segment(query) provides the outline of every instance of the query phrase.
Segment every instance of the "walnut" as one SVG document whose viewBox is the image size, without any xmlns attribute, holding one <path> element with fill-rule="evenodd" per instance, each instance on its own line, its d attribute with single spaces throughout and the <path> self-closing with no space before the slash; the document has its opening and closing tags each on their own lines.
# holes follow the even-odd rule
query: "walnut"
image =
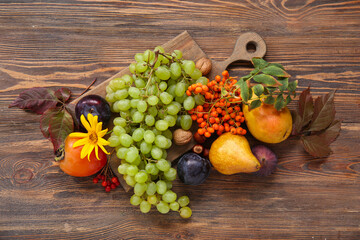
<svg viewBox="0 0 360 240">
<path fill-rule="evenodd" d="M 205 57 L 201 58 L 196 62 L 196 68 L 198 68 L 201 72 L 203 76 L 207 75 L 211 70 L 212 66 L 212 64 L 211 60 Z"/>
<path fill-rule="evenodd" d="M 177 145 L 184 145 L 190 142 L 192 138 L 193 135 L 191 131 L 187 131 L 179 128 L 180 129 L 175 130 L 173 134 L 174 143 Z"/>
</svg>

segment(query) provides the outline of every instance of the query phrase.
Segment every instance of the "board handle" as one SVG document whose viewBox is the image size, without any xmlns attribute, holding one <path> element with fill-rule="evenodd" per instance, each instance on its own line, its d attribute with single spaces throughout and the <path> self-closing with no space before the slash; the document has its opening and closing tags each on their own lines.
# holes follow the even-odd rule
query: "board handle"
<svg viewBox="0 0 360 240">
<path fill-rule="evenodd" d="M 247 32 L 240 35 L 237 40 L 231 56 L 224 61 L 212 61 L 212 69 L 209 75 L 209 79 L 214 79 L 216 75 L 218 75 L 228 67 L 232 63 L 236 61 L 250 61 L 254 57 L 264 57 L 266 50 L 266 46 L 265 42 L 260 35 L 254 32 Z"/>
</svg>

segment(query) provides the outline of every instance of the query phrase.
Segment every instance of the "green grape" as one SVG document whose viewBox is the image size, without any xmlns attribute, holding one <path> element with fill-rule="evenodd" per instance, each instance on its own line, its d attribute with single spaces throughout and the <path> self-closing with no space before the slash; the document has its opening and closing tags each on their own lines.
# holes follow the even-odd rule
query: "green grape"
<svg viewBox="0 0 360 240">
<path fill-rule="evenodd" d="M 182 52 L 179 50 L 174 50 L 172 54 L 172 57 L 175 57 L 177 59 L 181 59 L 182 57 Z"/>
<path fill-rule="evenodd" d="M 145 72 L 148 68 L 147 64 L 145 63 L 147 62 L 138 62 L 136 65 L 136 71 L 140 73 L 141 73 Z"/>
<path fill-rule="evenodd" d="M 139 53 L 136 53 L 134 57 L 137 63 L 138 62 L 144 61 L 144 59 L 143 54 Z"/>
<path fill-rule="evenodd" d="M 114 103 L 116 100 L 115 94 L 113 93 L 108 93 L 105 98 L 106 100 L 107 101 L 111 103 Z"/>
<path fill-rule="evenodd" d="M 153 126 L 155 123 L 155 118 L 151 115 L 146 115 L 145 117 L 145 121 L 146 125 L 151 126 Z"/>
<path fill-rule="evenodd" d="M 167 157 L 167 152 L 164 148 L 163 150 L 163 154 L 162 154 L 161 158 L 166 159 Z M 170 139 L 170 141 L 171 141 L 171 140 Z M 167 149 L 167 148 L 166 147 L 166 149 Z"/>
<path fill-rule="evenodd" d="M 130 199 L 130 203 L 135 206 L 141 205 L 139 204 L 143 201 L 142 198 L 134 194 L 135 195 L 132 195 Z"/>
<path fill-rule="evenodd" d="M 108 139 L 110 148 L 111 147 L 115 147 L 120 145 L 120 140 L 118 136 L 114 135 L 112 137 L 111 135 Z"/>
<path fill-rule="evenodd" d="M 159 120 L 157 121 L 156 121 L 155 125 L 156 129 L 158 129 L 160 131 L 164 131 L 168 129 L 169 125 L 167 121 L 163 120 Z"/>
<path fill-rule="evenodd" d="M 172 145 L 172 141 L 169 139 L 167 139 L 168 144 L 167 145 L 165 148 L 165 149 L 169 149 Z M 166 152 L 166 151 L 165 150 L 165 152 Z"/>
<path fill-rule="evenodd" d="M 147 90 L 148 94 L 148 95 L 152 95 L 157 96 L 159 91 L 158 90 L 157 86 L 153 85 L 152 85 L 150 86 L 149 86 Z"/>
<path fill-rule="evenodd" d="M 161 158 L 163 153 L 161 149 L 155 146 L 153 146 L 151 150 L 151 155 L 153 159 L 157 160 Z"/>
<path fill-rule="evenodd" d="M 133 114 L 138 110 L 136 108 L 131 108 L 130 111 L 130 115 L 132 118 Z"/>
<path fill-rule="evenodd" d="M 143 213 L 148 213 L 151 209 L 151 204 L 147 201 L 143 200 L 140 205 L 140 211 Z"/>
<path fill-rule="evenodd" d="M 185 94 L 183 96 L 179 97 L 175 97 L 175 101 L 180 104 L 183 104 L 183 103 L 188 96 Z M 182 105 L 179 107 L 181 108 Z"/>
<path fill-rule="evenodd" d="M 152 144 L 153 143 L 155 139 L 155 135 L 153 131 L 149 130 L 147 130 L 144 132 L 144 136 L 143 137 L 145 142 L 149 144 Z"/>
<path fill-rule="evenodd" d="M 178 203 L 179 202 L 173 202 L 169 204 L 170 209 L 173 211 L 178 211 L 180 207 Z"/>
<path fill-rule="evenodd" d="M 162 200 L 168 203 L 171 203 L 176 201 L 177 196 L 178 195 L 171 190 L 169 190 L 165 192 L 162 196 Z"/>
<path fill-rule="evenodd" d="M 170 85 L 170 83 L 166 92 L 173 96 L 173 97 L 177 96 L 175 94 L 176 85 Z"/>
<path fill-rule="evenodd" d="M 154 132 L 155 136 L 163 134 L 162 133 L 162 132 L 158 130 L 155 128 L 151 130 Z"/>
<path fill-rule="evenodd" d="M 113 85 L 114 88 L 117 89 L 122 89 L 126 87 L 126 82 L 121 78 L 116 78 L 112 80 L 111 79 L 110 86 Z"/>
<path fill-rule="evenodd" d="M 124 164 L 120 164 L 118 167 L 118 172 L 121 174 L 126 174 L 127 169 L 130 165 L 127 163 L 122 163 Z"/>
<path fill-rule="evenodd" d="M 177 78 L 181 76 L 181 65 L 179 63 L 175 62 L 171 64 L 170 67 L 171 74 L 175 75 L 173 76 Z"/>
<path fill-rule="evenodd" d="M 158 169 L 164 172 L 170 171 L 168 170 L 172 167 L 171 166 L 168 161 L 164 159 L 161 159 L 157 161 L 156 166 Z"/>
<path fill-rule="evenodd" d="M 192 124 L 192 120 L 190 115 L 182 115 L 180 120 L 180 124 L 182 128 L 182 129 L 187 130 L 189 130 L 191 128 Z"/>
<path fill-rule="evenodd" d="M 169 63 L 169 59 L 166 57 L 162 55 L 159 55 L 159 59 L 160 59 L 162 64 L 165 65 Z"/>
<path fill-rule="evenodd" d="M 178 198 L 178 200 L 177 200 L 180 206 L 183 207 L 187 206 L 188 205 L 190 201 L 188 197 L 186 196 L 180 196 L 182 197 Z"/>
<path fill-rule="evenodd" d="M 155 55 L 153 51 L 149 50 L 146 50 L 143 55 L 143 61 L 148 62 L 149 62 L 154 59 Z"/>
<path fill-rule="evenodd" d="M 161 81 L 159 85 L 159 89 L 162 91 L 165 91 L 167 88 L 167 83 L 165 81 Z"/>
<path fill-rule="evenodd" d="M 127 75 L 122 76 L 122 78 L 125 82 L 126 86 L 131 86 L 133 83 L 133 79 L 130 75 L 126 74 Z"/>
<path fill-rule="evenodd" d="M 170 208 L 168 204 L 169 203 L 163 202 L 165 201 L 160 201 L 156 206 L 158 211 L 163 214 L 165 214 L 169 212 Z"/>
<path fill-rule="evenodd" d="M 178 82 L 176 85 L 175 91 L 175 95 L 179 97 L 183 96 L 185 94 L 186 88 L 186 84 L 183 82 Z"/>
<path fill-rule="evenodd" d="M 183 70 L 188 74 L 190 74 L 188 75 L 192 74 L 195 69 L 195 63 L 193 61 L 189 60 L 184 60 L 182 66 Z"/>
<path fill-rule="evenodd" d="M 150 204 L 155 205 L 157 202 L 157 196 L 155 195 L 148 195 L 147 200 Z M 149 189 L 149 186 L 148 187 Z"/>
<path fill-rule="evenodd" d="M 161 109 L 158 111 L 157 118 L 162 119 L 165 117 L 166 113 L 166 109 Z"/>
<path fill-rule="evenodd" d="M 140 90 L 136 87 L 131 87 L 128 89 L 128 93 L 132 98 L 137 99 L 140 97 Z"/>
<path fill-rule="evenodd" d="M 184 109 L 188 111 L 194 108 L 195 106 L 195 101 L 193 97 L 191 96 L 187 96 L 183 103 Z"/>
<path fill-rule="evenodd" d="M 133 132 L 132 136 L 133 140 L 137 142 L 141 141 L 143 138 L 145 130 L 142 128 L 138 128 Z"/>
<path fill-rule="evenodd" d="M 173 96 L 170 94 L 166 92 L 162 92 L 160 95 L 160 98 L 161 102 L 165 104 L 166 105 L 170 104 L 173 100 Z"/>
<path fill-rule="evenodd" d="M 195 68 L 193 72 L 190 74 L 189 74 L 192 79 L 195 80 L 200 79 L 198 78 L 202 77 L 202 74 L 200 70 L 196 68 Z"/>
<path fill-rule="evenodd" d="M 148 106 L 146 102 L 147 101 L 141 100 L 139 102 L 138 100 L 137 106 L 137 110 L 142 113 L 143 113 L 147 110 L 147 106 Z"/>
<path fill-rule="evenodd" d="M 192 210 L 188 207 L 184 207 L 182 208 L 181 208 L 179 212 L 181 217 L 184 218 L 190 218 L 192 214 Z"/>
<path fill-rule="evenodd" d="M 168 123 L 168 127 L 172 127 L 175 126 L 176 122 L 176 119 L 178 119 L 174 116 L 170 115 L 166 115 L 163 120 L 164 120 Z"/>
<path fill-rule="evenodd" d="M 118 137 L 120 137 L 120 142 L 122 146 L 126 147 L 130 147 L 130 146 L 133 142 L 133 140 L 131 136 L 127 134 L 122 134 Z"/>
<path fill-rule="evenodd" d="M 147 101 L 149 105 L 154 106 L 158 104 L 159 100 L 157 96 L 150 96 L 147 100 Z"/>
<path fill-rule="evenodd" d="M 128 99 L 122 99 L 116 102 L 117 106 L 120 111 L 125 111 L 129 110 L 131 106 L 130 104 L 130 100 Z"/>
<path fill-rule="evenodd" d="M 137 123 L 141 123 L 144 119 L 144 114 L 138 111 L 134 111 L 136 112 L 132 115 L 133 122 Z"/>
<path fill-rule="evenodd" d="M 135 176 L 138 172 L 139 170 L 137 166 L 133 165 L 129 165 L 126 170 L 126 174 L 128 174 L 130 176 Z M 136 183 L 137 182 L 136 180 L 136 176 L 135 179 Z"/>
<path fill-rule="evenodd" d="M 170 181 L 166 181 L 167 187 L 167 189 L 172 189 L 172 182 Z"/>
<path fill-rule="evenodd" d="M 209 81 L 208 80 L 206 77 L 201 77 L 197 79 L 196 82 L 197 83 L 201 83 L 203 85 L 207 85 Z"/>
<path fill-rule="evenodd" d="M 171 167 L 168 171 L 164 172 L 164 176 L 167 180 L 172 181 L 174 181 L 176 178 L 177 173 L 176 169 L 172 168 Z"/>
<path fill-rule="evenodd" d="M 142 141 L 140 145 L 140 150 L 142 154 L 146 154 L 150 153 L 150 152 L 152 148 L 152 144 L 150 142 L 150 144 L 144 141 Z"/>
<path fill-rule="evenodd" d="M 141 163 L 145 163 L 141 160 L 140 154 L 135 160 L 135 161 L 130 164 L 135 165 L 139 168 L 137 169 L 142 169 L 145 167 L 141 165 L 143 164 Z"/>
<path fill-rule="evenodd" d="M 125 119 L 128 119 L 130 116 L 130 112 L 126 110 L 127 111 L 120 111 L 120 116 Z"/>
<path fill-rule="evenodd" d="M 121 89 L 116 91 L 114 94 L 115 94 L 115 98 L 118 100 L 124 99 L 128 97 L 129 93 L 128 95 L 128 91 L 125 87 L 125 89 Z"/>
<path fill-rule="evenodd" d="M 135 86 L 138 88 L 144 88 L 146 86 L 146 82 L 142 79 L 140 78 L 136 78 L 135 81 Z"/>
<path fill-rule="evenodd" d="M 157 46 L 156 48 L 155 46 L 154 52 L 158 51 L 160 53 L 165 53 L 165 51 L 163 47 L 159 46 Z"/>
<path fill-rule="evenodd" d="M 154 117 L 157 116 L 158 112 L 157 108 L 154 106 L 152 106 L 148 108 L 148 112 L 150 115 Z"/>
<path fill-rule="evenodd" d="M 134 187 L 134 191 L 135 195 L 140 196 L 142 196 L 145 192 L 147 188 L 147 184 L 145 183 L 136 183 Z"/>
<path fill-rule="evenodd" d="M 140 100 L 138 99 L 132 99 L 131 98 L 130 103 L 131 108 L 136 109 L 137 107 L 137 105 Z"/>
<path fill-rule="evenodd" d="M 156 167 L 155 163 L 147 163 L 145 167 L 145 171 L 150 174 L 153 175 L 157 175 L 159 173 L 159 169 Z"/>
<path fill-rule="evenodd" d="M 139 156 L 139 152 L 137 148 L 135 147 L 130 147 L 125 156 L 125 160 L 130 163 L 133 163 Z"/>
<path fill-rule="evenodd" d="M 131 63 L 129 66 L 129 70 L 131 73 L 135 73 L 136 68 L 136 64 L 135 63 Z"/>
<path fill-rule="evenodd" d="M 173 137 L 172 131 L 169 129 L 165 130 L 163 133 L 162 131 L 162 135 L 168 139 L 170 139 L 170 141 Z"/>
<path fill-rule="evenodd" d="M 126 183 L 127 184 L 132 187 L 134 187 L 136 183 L 136 182 L 133 176 L 125 175 L 124 174 L 124 179 Z"/>
<path fill-rule="evenodd" d="M 170 103 L 167 107 L 167 113 L 171 115 L 175 115 L 181 110 L 181 106 L 180 108 L 176 103 L 177 102 L 174 102 Z"/>
<path fill-rule="evenodd" d="M 169 69 L 164 66 L 159 66 L 155 72 L 155 75 L 161 80 L 168 80 L 170 77 L 170 73 Z"/>
<path fill-rule="evenodd" d="M 158 180 L 156 183 L 156 189 L 157 193 L 161 195 L 165 193 L 167 191 L 167 187 L 166 182 L 162 180 Z"/>
<path fill-rule="evenodd" d="M 136 173 L 135 177 L 135 181 L 138 183 L 145 183 L 148 179 L 148 174 L 144 171 L 143 170 L 141 171 L 137 173 Z"/>
<path fill-rule="evenodd" d="M 154 195 L 157 191 L 157 186 L 155 182 L 151 182 L 147 184 L 146 194 L 150 196 L 150 195 Z"/>
<path fill-rule="evenodd" d="M 126 154 L 128 150 L 128 148 L 122 147 L 120 147 L 117 151 L 117 152 L 116 154 L 119 159 L 125 159 Z"/>
<path fill-rule="evenodd" d="M 196 105 L 203 105 L 205 103 L 205 99 L 203 95 L 198 94 L 194 96 L 194 98 Z"/>
<path fill-rule="evenodd" d="M 160 148 L 165 148 L 167 146 L 168 142 L 167 143 L 167 138 L 162 135 L 157 135 L 155 138 L 155 145 Z"/>
</svg>

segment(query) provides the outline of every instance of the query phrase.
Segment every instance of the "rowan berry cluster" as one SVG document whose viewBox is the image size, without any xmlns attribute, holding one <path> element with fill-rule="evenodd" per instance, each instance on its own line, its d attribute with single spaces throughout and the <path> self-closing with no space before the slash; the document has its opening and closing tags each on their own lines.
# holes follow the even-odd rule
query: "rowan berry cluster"
<svg viewBox="0 0 360 240">
<path fill-rule="evenodd" d="M 191 116 L 192 120 L 197 122 L 199 127 L 198 129 L 198 133 L 208 138 L 215 132 L 219 135 L 225 132 L 230 132 L 239 135 L 245 135 L 247 131 L 240 126 L 244 121 L 244 116 L 240 106 L 242 100 L 240 96 L 240 89 L 235 85 L 237 80 L 229 76 L 228 71 L 224 71 L 221 76 L 217 75 L 214 80 L 210 81 L 205 85 L 198 83 L 190 85 L 185 93 L 189 96 L 199 94 L 204 95 L 205 102 L 188 111 Z"/>
</svg>

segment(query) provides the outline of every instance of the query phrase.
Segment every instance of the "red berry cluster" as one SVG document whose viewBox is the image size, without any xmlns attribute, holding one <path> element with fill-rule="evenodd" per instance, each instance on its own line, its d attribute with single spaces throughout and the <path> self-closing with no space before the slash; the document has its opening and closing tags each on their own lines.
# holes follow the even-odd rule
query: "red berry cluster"
<svg viewBox="0 0 360 240">
<path fill-rule="evenodd" d="M 106 192 L 109 192 L 114 189 L 120 185 L 120 183 L 118 179 L 114 174 L 111 169 L 109 165 L 107 164 L 96 177 L 93 178 L 93 183 L 96 183 L 94 184 L 101 182 L 101 184 L 105 189 Z"/>
</svg>

